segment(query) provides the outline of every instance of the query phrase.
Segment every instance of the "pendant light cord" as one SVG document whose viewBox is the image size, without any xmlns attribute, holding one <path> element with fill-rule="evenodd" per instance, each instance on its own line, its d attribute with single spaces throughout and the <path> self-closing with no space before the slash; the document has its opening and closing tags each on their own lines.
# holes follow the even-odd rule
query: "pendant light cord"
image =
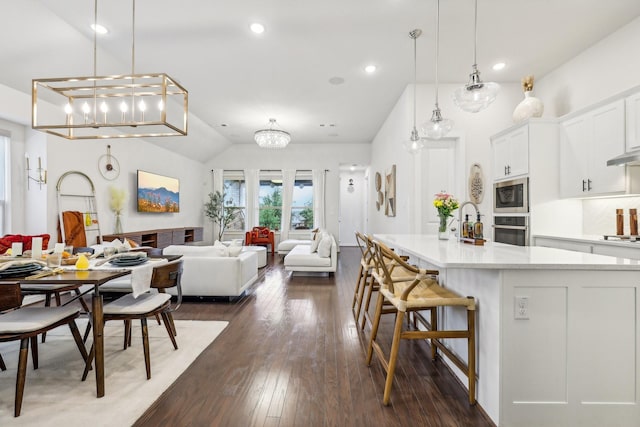
<svg viewBox="0 0 640 427">
<path fill-rule="evenodd" d="M 440 0 L 437 0 L 436 7 L 436 16 L 437 20 L 436 23 L 436 62 L 435 60 L 436 67 L 435 84 L 436 82 L 435 95 L 435 106 L 437 110 L 439 105 L 438 103 L 439 97 L 438 98 L 439 86 L 439 30 L 439 26 Z"/>
<path fill-rule="evenodd" d="M 135 28 L 136 18 L 135 20 L 136 12 L 136 0 L 132 0 L 132 38 L 131 69 L 131 97 L 132 95 L 131 104 L 131 117 L 133 122 L 135 116 L 135 87 L 134 83 L 135 67 Z"/>
<path fill-rule="evenodd" d="M 477 18 L 478 14 L 477 1 L 479 0 L 475 0 L 474 15 L 474 52 L 473 67 L 476 68 L 477 66 Z"/>
<path fill-rule="evenodd" d="M 413 36 L 414 42 L 414 71 L 413 94 L 413 128 L 416 129 L 416 93 L 417 71 L 417 40 L 418 34 L 415 34 L 414 38 Z"/>
<path fill-rule="evenodd" d="M 94 0 L 94 10 L 93 49 L 93 76 L 97 78 L 97 33 L 96 29 L 97 27 L 98 5 L 98 0 Z M 93 122 L 96 123 L 97 121 L 97 83 L 95 78 L 93 84 Z"/>
</svg>

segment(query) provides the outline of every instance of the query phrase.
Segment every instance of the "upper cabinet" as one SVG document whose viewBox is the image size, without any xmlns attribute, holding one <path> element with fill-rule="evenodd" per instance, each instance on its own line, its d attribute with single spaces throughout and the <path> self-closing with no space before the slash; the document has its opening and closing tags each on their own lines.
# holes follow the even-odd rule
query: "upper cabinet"
<svg viewBox="0 0 640 427">
<path fill-rule="evenodd" d="M 625 99 L 626 117 L 626 148 L 628 152 L 640 149 L 640 91 L 634 94 L 629 96 Z"/>
<path fill-rule="evenodd" d="M 492 138 L 493 172 L 494 181 L 513 178 L 528 174 L 529 170 L 529 138 L 528 125 L 522 125 Z"/>
<path fill-rule="evenodd" d="M 609 194 L 624 194 L 627 190 L 627 183 L 625 167 L 611 167 L 606 165 L 606 161 L 625 152 L 625 100 L 621 99 L 560 122 L 562 128 L 560 150 L 560 189 L 561 197 L 588 197 Z"/>
</svg>

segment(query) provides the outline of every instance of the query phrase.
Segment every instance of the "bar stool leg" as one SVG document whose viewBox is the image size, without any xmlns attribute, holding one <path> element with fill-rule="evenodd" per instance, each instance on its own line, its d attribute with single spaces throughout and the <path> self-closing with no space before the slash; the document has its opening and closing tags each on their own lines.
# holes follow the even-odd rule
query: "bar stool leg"
<svg viewBox="0 0 640 427">
<path fill-rule="evenodd" d="M 389 361 L 383 399 L 383 405 L 388 406 L 390 399 L 390 395 L 392 387 L 395 370 L 401 337 L 402 331 L 402 326 L 404 319 L 405 311 L 398 311 L 397 313 L 394 331 L 392 344 L 390 352 Z"/>
<path fill-rule="evenodd" d="M 378 296 L 372 329 L 367 352 L 366 363 L 367 366 L 370 366 L 372 358 L 373 350 L 373 345 L 376 338 L 381 318 L 383 304 L 384 302 L 384 297 L 381 293 Z"/>
<path fill-rule="evenodd" d="M 476 367 L 475 336 L 475 310 L 467 310 L 468 322 L 468 370 L 469 394 L 469 401 L 470 405 L 476 405 L 476 382 L 475 371 Z"/>
</svg>

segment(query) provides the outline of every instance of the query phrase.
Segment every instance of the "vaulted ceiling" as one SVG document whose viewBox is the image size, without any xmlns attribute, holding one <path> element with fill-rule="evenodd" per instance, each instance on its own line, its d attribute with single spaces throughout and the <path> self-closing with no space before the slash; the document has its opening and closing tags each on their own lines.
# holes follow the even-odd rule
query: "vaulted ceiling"
<svg viewBox="0 0 640 427">
<path fill-rule="evenodd" d="M 205 161 L 231 144 L 253 144 L 253 132 L 265 126 L 272 117 L 292 135 L 292 144 L 325 143 L 370 143 L 407 84 L 413 80 L 413 43 L 407 33 L 417 27 L 424 32 L 418 40 L 418 82 L 432 83 L 434 78 L 436 0 L 180 0 L 136 0 L 135 72 L 165 72 L 189 89 L 190 133 L 187 137 L 160 138 L 152 142 L 194 159 Z M 522 75 L 533 74 L 537 79 L 640 15 L 639 0 L 478 0 L 478 63 L 483 79 L 501 82 L 519 82 Z M 32 78 L 93 75 L 93 42 L 94 0 L 22 0 L 2 2 L 0 83 L 29 94 Z M 473 63 L 473 0 L 441 0 L 440 82 L 464 84 Z M 132 36 L 132 0 L 99 0 L 98 21 L 110 31 L 98 38 L 97 75 L 126 74 L 131 70 Z M 253 21 L 265 25 L 265 32 L 257 36 L 248 29 Z M 503 71 L 493 71 L 491 65 L 502 60 L 507 64 Z M 363 70 L 367 64 L 375 64 L 378 70 L 370 75 Z"/>
</svg>

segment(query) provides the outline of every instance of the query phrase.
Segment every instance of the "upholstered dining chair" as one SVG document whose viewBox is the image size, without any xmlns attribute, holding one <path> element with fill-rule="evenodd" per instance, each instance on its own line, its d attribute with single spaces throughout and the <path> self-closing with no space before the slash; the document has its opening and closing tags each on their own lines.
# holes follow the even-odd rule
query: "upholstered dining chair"
<svg viewBox="0 0 640 427">
<path fill-rule="evenodd" d="M 438 356 L 438 349 L 454 363 L 468 378 L 468 394 L 469 404 L 475 404 L 476 375 L 475 370 L 475 299 L 469 296 L 464 297 L 449 289 L 440 286 L 437 281 L 438 271 L 422 269 L 409 264 L 383 244 L 374 240 L 375 256 L 383 277 L 379 291 L 366 360 L 367 365 L 371 364 L 373 354 L 375 353 L 387 373 L 383 397 L 383 404 L 388 406 L 395 371 L 400 343 L 402 339 L 430 339 L 432 361 Z M 396 316 L 390 352 L 387 359 L 377 339 L 378 330 L 385 300 L 392 305 Z M 457 307 L 467 310 L 467 329 L 459 330 L 439 329 L 438 309 L 443 307 Z M 424 325 L 428 330 L 403 330 L 404 314 L 417 311 L 430 311 L 430 322 L 425 321 Z M 468 362 L 466 363 L 441 343 L 442 338 L 467 339 Z M 390 266 L 395 266 L 393 275 Z M 391 264 L 382 260 L 392 260 Z"/>
<path fill-rule="evenodd" d="M 171 312 L 178 309 L 182 301 L 182 293 L 180 281 L 183 270 L 183 260 L 176 260 L 154 267 L 151 279 L 151 288 L 157 289 L 157 293 L 145 293 L 134 299 L 133 294 L 128 294 L 104 306 L 104 319 L 105 323 L 110 320 L 123 320 L 125 325 L 124 344 L 124 350 L 131 344 L 131 320 L 140 319 L 141 323 L 143 347 L 147 379 L 151 379 L 151 373 L 147 318 L 160 315 L 174 348 L 179 349 L 175 337 L 177 335 Z M 82 378 L 83 382 L 87 376 L 94 358 L 94 348 L 92 345 Z M 177 295 L 177 306 L 171 307 L 171 295 L 165 292 L 166 288 L 176 287 Z"/>
<path fill-rule="evenodd" d="M 61 306 L 59 307 L 22 307 L 0 314 L 0 342 L 15 341 L 20 340 L 20 348 L 16 384 L 14 404 L 14 416 L 18 417 L 21 413 L 26 377 L 26 373 L 29 345 L 32 349 L 32 360 L 34 369 L 38 369 L 38 358 L 37 335 L 53 329 L 64 324 L 68 325 L 82 357 L 86 362 L 87 354 L 75 321 L 79 314 L 79 309 L 69 306 Z M 6 370 L 5 364 L 1 361 L 0 369 Z"/>
<path fill-rule="evenodd" d="M 247 231 L 245 234 L 245 239 L 246 245 L 271 245 L 271 251 L 274 256 L 275 246 L 275 233 L 267 227 L 253 227 L 251 231 Z"/>
</svg>

